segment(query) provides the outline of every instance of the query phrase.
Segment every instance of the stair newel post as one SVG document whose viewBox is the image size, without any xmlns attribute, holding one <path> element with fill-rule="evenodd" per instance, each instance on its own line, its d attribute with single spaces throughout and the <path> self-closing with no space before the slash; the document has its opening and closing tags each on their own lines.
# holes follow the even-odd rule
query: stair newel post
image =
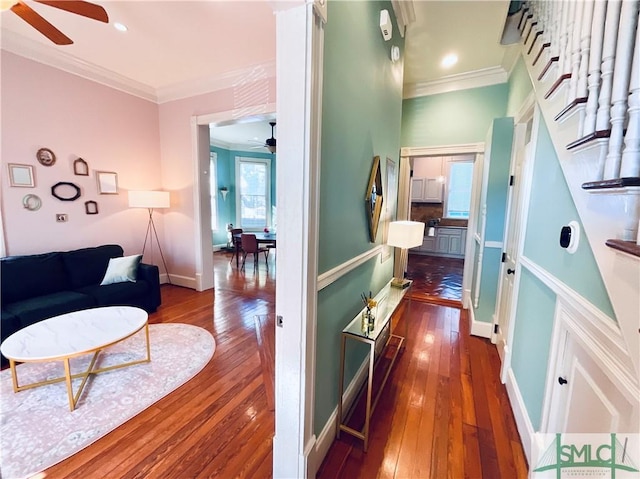
<svg viewBox="0 0 640 479">
<path fill-rule="evenodd" d="M 573 27 L 570 31 L 571 38 L 570 69 L 571 77 L 569 81 L 569 86 L 567 96 L 567 103 L 571 102 L 577 98 L 577 88 L 580 65 L 581 57 L 581 39 L 583 16 L 585 1 L 578 1 L 575 6 Z"/>
<path fill-rule="evenodd" d="M 604 174 L 604 179 L 620 178 L 620 173 L 624 128 L 627 111 L 627 101 L 629 90 L 631 67 L 638 20 L 638 0 L 623 0 L 617 41 L 616 55 L 613 76 L 613 83 L 611 101 L 611 132 L 607 157 Z"/>
<path fill-rule="evenodd" d="M 640 30 L 637 28 L 633 56 L 629 89 L 628 106 L 628 119 L 627 128 L 624 139 L 624 149 L 622 155 L 620 177 L 640 177 Z M 637 226 L 637 217 L 634 224 Z"/>
<path fill-rule="evenodd" d="M 594 5 L 591 34 L 587 82 L 588 98 L 586 108 L 586 116 L 582 134 L 586 136 L 596 131 L 596 114 L 598 107 L 598 96 L 600 88 L 602 54 L 606 14 L 607 2 L 603 1 L 596 1 Z"/>
<path fill-rule="evenodd" d="M 622 0 L 609 0 L 607 6 L 605 29 L 602 54 L 601 75 L 601 81 L 596 118 L 596 131 L 610 130 L 610 110 L 611 94 L 613 79 L 613 68 L 615 59 L 618 27 Z"/>
</svg>

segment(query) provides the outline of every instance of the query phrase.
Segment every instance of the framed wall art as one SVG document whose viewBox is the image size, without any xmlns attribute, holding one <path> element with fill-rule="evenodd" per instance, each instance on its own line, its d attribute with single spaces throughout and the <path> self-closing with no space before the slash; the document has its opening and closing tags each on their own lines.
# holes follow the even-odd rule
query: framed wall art
<svg viewBox="0 0 640 479">
<path fill-rule="evenodd" d="M 73 183 L 69 182 L 59 182 L 51 187 L 51 194 L 56 198 L 61 201 L 74 201 L 81 196 L 81 191 L 79 187 Z"/>
<path fill-rule="evenodd" d="M 85 213 L 88 215 L 94 215 L 98 214 L 98 205 L 96 201 L 91 200 L 84 202 L 85 208 Z"/>
<path fill-rule="evenodd" d="M 118 194 L 117 187 L 117 173 L 113 172 L 100 171 L 96 171 L 97 185 L 99 194 Z"/>
<path fill-rule="evenodd" d="M 74 174 L 78 176 L 87 176 L 89 175 L 89 171 L 87 162 L 81 158 L 79 158 L 74 161 L 73 166 Z"/>
<path fill-rule="evenodd" d="M 47 148 L 40 148 L 36 154 L 36 158 L 38 162 L 44 166 L 52 166 L 56 161 L 56 155 L 51 149 Z"/>
<path fill-rule="evenodd" d="M 27 187 L 31 188 L 35 187 L 35 183 L 34 170 L 32 165 L 20 164 L 8 163 L 10 186 L 15 187 Z"/>
</svg>

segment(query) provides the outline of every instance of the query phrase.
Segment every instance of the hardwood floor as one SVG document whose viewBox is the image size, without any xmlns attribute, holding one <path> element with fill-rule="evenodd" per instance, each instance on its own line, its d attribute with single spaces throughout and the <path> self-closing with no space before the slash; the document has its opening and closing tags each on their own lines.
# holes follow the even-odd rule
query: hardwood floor
<svg viewBox="0 0 640 479">
<path fill-rule="evenodd" d="M 244 273 L 229 263 L 230 254 L 214 254 L 215 290 L 201 293 L 167 284 L 162 287 L 163 305 L 150 318 L 150 323 L 179 322 L 201 326 L 214 334 L 217 346 L 213 359 L 202 371 L 186 384 L 84 450 L 46 471 L 46 478 L 259 478 L 272 476 L 272 437 L 275 429 L 272 396 L 273 367 L 262 368 L 273 361 L 273 323 L 275 288 L 275 261 L 271 254 L 268 273 L 262 260 L 256 272 L 249 266 Z M 332 446 L 318 477 L 363 478 L 387 477 L 402 478 L 507 478 L 526 477 L 526 465 L 504 389 L 498 379 L 499 360 L 494 347 L 485 340 L 469 337 L 466 318 L 459 320 L 461 311 L 413 301 L 411 329 L 406 349 L 399 357 L 376 411 L 368 454 L 364 454 L 360 442 L 343 437 Z M 255 315 L 271 315 L 257 320 Z"/>
<path fill-rule="evenodd" d="M 409 254 L 407 269 L 407 277 L 413 280 L 412 293 L 412 299 L 459 308 L 462 308 L 462 284 L 464 264 L 464 259 L 442 257 L 418 254 Z"/>
<path fill-rule="evenodd" d="M 527 466 L 505 390 L 498 377 L 499 361 L 496 349 L 489 341 L 469 335 L 466 311 L 413 301 L 410 330 L 405 352 L 401 352 L 373 416 L 368 453 L 363 453 L 362 442 L 345 434 L 333 444 L 318 473 L 318 479 L 343 478 L 347 479 L 393 478 L 397 479 L 462 478 L 510 479 L 527 477 Z M 405 327 L 399 323 L 400 332 Z"/>
</svg>

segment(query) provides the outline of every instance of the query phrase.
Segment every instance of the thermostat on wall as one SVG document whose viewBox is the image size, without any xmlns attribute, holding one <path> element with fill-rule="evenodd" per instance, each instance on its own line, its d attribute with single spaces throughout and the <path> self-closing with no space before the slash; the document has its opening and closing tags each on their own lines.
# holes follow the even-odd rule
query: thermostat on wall
<svg viewBox="0 0 640 479">
<path fill-rule="evenodd" d="M 577 249 L 579 243 L 580 233 L 580 228 L 579 224 L 575 221 L 571 221 L 568 225 L 561 228 L 560 237 L 559 241 L 562 248 L 566 248 L 567 252 L 573 254 Z"/>
</svg>

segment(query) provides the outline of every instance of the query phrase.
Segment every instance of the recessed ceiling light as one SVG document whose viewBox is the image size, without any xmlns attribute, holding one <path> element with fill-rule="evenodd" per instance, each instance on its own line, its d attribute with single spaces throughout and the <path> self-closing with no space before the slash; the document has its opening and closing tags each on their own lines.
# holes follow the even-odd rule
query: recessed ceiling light
<svg viewBox="0 0 640 479">
<path fill-rule="evenodd" d="M 447 55 L 443 58 L 441 62 L 441 66 L 444 68 L 449 68 L 456 64 L 458 60 L 458 56 L 457 55 L 452 53 Z"/>
<path fill-rule="evenodd" d="M 113 25 L 115 29 L 122 32 L 126 32 L 128 29 L 125 25 L 119 22 L 115 22 Z"/>
</svg>

